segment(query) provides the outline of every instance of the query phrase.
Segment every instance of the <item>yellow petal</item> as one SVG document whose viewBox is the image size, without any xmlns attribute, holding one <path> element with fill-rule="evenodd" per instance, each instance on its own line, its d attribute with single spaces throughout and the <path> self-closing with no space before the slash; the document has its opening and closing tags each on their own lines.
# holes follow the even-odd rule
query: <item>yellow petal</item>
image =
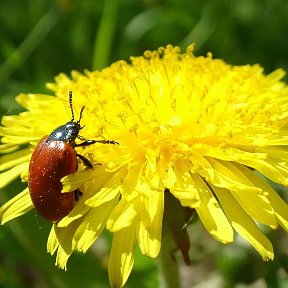
<svg viewBox="0 0 288 288">
<path fill-rule="evenodd" d="M 62 269 L 67 270 L 67 262 L 69 258 L 73 251 L 72 246 L 72 238 L 76 230 L 80 223 L 79 220 L 72 223 L 72 224 L 65 228 L 57 227 L 57 224 L 53 224 L 53 225 L 50 232 L 47 243 L 47 251 L 53 255 L 57 250 L 56 260 L 55 265 Z"/>
<path fill-rule="evenodd" d="M 117 197 L 118 197 L 121 190 L 121 183 L 120 185 L 121 177 L 121 173 L 119 174 L 110 173 L 102 174 L 103 173 L 99 174 L 105 176 L 105 180 L 98 179 L 98 177 L 94 180 L 100 180 L 94 185 L 96 186 L 100 185 L 99 190 L 94 188 L 93 183 L 89 185 L 89 189 L 93 188 L 93 192 L 92 195 L 95 195 L 86 200 L 85 204 L 91 207 L 96 207 L 106 202 L 108 202 Z"/>
<path fill-rule="evenodd" d="M 260 254 L 263 258 L 265 260 L 273 259 L 274 255 L 272 246 L 270 242 L 260 230 L 254 222 L 241 207 L 231 194 L 230 194 L 228 190 L 215 187 L 214 191 L 219 199 L 225 213 L 234 229 L 254 247 Z"/>
<path fill-rule="evenodd" d="M 112 199 L 119 198 L 119 192 L 121 188 L 120 184 L 119 186 L 113 187 L 104 187 L 97 193 L 92 197 L 88 199 L 85 203 L 87 205 L 91 207 L 95 207 L 95 208 L 103 204 L 104 203 L 111 201 Z"/>
<path fill-rule="evenodd" d="M 53 224 L 48 237 L 47 246 L 47 252 L 51 254 L 52 256 L 55 253 L 59 245 L 59 241 L 56 233 L 56 229 L 58 229 L 56 225 L 54 224 Z"/>
<path fill-rule="evenodd" d="M 95 208 L 90 209 L 81 220 L 81 224 L 79 224 L 77 228 L 73 237 L 73 250 L 77 250 L 81 252 L 86 252 L 90 247 L 96 240 L 105 227 L 108 219 L 111 213 L 118 201 L 118 196 L 112 200 L 101 205 Z"/>
<path fill-rule="evenodd" d="M 75 205 L 70 213 L 59 221 L 57 224 L 58 227 L 67 227 L 71 223 L 76 220 L 82 217 L 89 211 L 90 207 L 84 204 L 87 198 L 86 195 L 82 195 Z"/>
<path fill-rule="evenodd" d="M 28 212 L 29 211 L 34 207 L 30 197 L 28 188 L 26 188 L 26 189 L 14 197 L 3 205 L 0 209 L 0 219 L 1 225 Z"/>
<path fill-rule="evenodd" d="M 75 220 L 85 215 L 90 208 L 85 202 L 94 201 L 90 199 L 95 196 L 95 190 L 102 189 L 97 186 L 103 182 L 98 181 L 100 176 L 97 173 L 97 177 L 95 177 L 95 172 L 93 169 L 83 170 L 73 174 L 71 174 L 61 179 L 62 184 L 63 182 L 63 187 L 62 192 L 65 188 L 65 192 L 74 191 L 80 187 L 80 191 L 84 193 L 76 203 L 72 211 L 65 217 L 58 222 L 58 227 L 65 227 Z M 111 175 L 107 176 L 107 174 L 99 173 L 103 176 L 102 181 L 106 182 L 103 178 L 109 179 Z M 113 194 L 109 195 L 105 194 L 109 199 Z M 93 185 L 95 180 L 98 185 Z M 83 186 L 83 188 L 79 186 Z M 87 189 L 84 188 L 87 187 Z"/>
<path fill-rule="evenodd" d="M 20 145 L 15 144 L 11 143 L 7 143 L 3 144 L 3 139 L 1 139 L 0 150 L 0 154 L 11 153 L 12 153 L 19 150 L 20 146 Z M 1 129 L 0 131 L 0 135 L 2 135 L 1 133 Z"/>
<path fill-rule="evenodd" d="M 17 165 L 10 169 L 0 174 L 0 189 L 6 186 L 7 185 L 19 176 L 23 171 L 27 171 L 28 169 L 29 163 L 27 162 L 25 162 L 18 165 Z"/>
<path fill-rule="evenodd" d="M 29 148 L 20 150 L 17 151 L 12 153 L 6 154 L 8 155 L 1 156 L 0 161 L 0 171 L 4 171 L 25 162 L 29 162 L 31 157 L 31 152 Z"/>
<path fill-rule="evenodd" d="M 107 222 L 107 229 L 111 231 L 112 232 L 116 232 L 126 227 L 130 226 L 133 222 L 136 216 L 136 212 L 132 204 L 126 201 L 125 198 L 122 198 L 117 205 L 111 214 Z"/>
<path fill-rule="evenodd" d="M 204 176 L 208 179 L 214 179 L 214 172 L 215 172 L 210 162 L 204 157 L 194 151 L 193 150 L 192 160 L 193 158 L 194 169 Z"/>
<path fill-rule="evenodd" d="M 265 196 L 270 202 L 273 208 L 275 216 L 279 224 L 287 231 L 288 231 L 288 212 L 287 214 L 288 209 L 288 205 L 281 198 L 274 189 L 258 176 L 255 174 L 251 175 L 250 176 L 250 180 L 256 185 L 262 189 Z"/>
<path fill-rule="evenodd" d="M 269 226 L 272 228 L 276 228 L 278 225 L 274 214 L 273 207 L 263 192 L 259 193 L 252 191 L 239 191 L 231 190 L 231 193 L 238 202 L 242 207 L 252 218 L 259 222 Z M 254 172 L 247 168 L 241 165 L 235 163 L 234 166 L 237 170 L 239 175 L 241 175 L 241 178 L 245 178 L 250 182 L 252 187 L 254 185 L 253 178 L 257 177 Z M 259 185 L 255 185 L 255 187 L 262 188 Z"/>
<path fill-rule="evenodd" d="M 190 184 L 185 187 L 181 188 L 175 187 L 169 191 L 180 201 L 182 206 L 184 207 L 188 207 L 193 208 L 199 207 L 200 203 L 200 199 L 199 197 L 198 190 L 192 185 Z"/>
<path fill-rule="evenodd" d="M 110 161 L 108 166 L 107 167 L 108 171 L 116 171 L 122 167 L 123 167 L 124 164 L 127 164 L 133 162 L 133 159 L 132 159 L 130 154 L 127 153 L 127 154 L 122 155 L 118 157 L 112 161 Z M 100 157 L 102 156 L 100 155 L 99 155 Z"/>
<path fill-rule="evenodd" d="M 241 161 L 241 163 L 246 165 L 255 169 L 268 178 L 273 181 L 284 185 L 288 185 L 288 169 L 283 167 L 281 168 L 280 162 L 282 161 L 278 159 L 271 160 L 271 162 L 264 160 L 250 159 L 252 160 L 246 161 Z"/>
<path fill-rule="evenodd" d="M 238 149 L 234 147 L 229 147 L 229 146 L 224 148 L 220 147 L 212 147 L 214 148 L 209 147 L 207 152 L 206 155 L 216 159 L 220 159 L 222 160 L 238 162 L 243 161 L 248 161 L 251 159 L 266 159 L 267 155 L 268 154 L 263 151 L 256 152 L 254 147 L 253 146 L 253 150 L 249 151 L 250 147 L 249 146 L 245 146 L 245 148 L 239 149 L 241 148 Z"/>
<path fill-rule="evenodd" d="M 171 167 L 170 167 L 167 172 L 166 179 L 162 179 L 163 183 L 167 189 L 169 189 L 173 188 L 177 180 L 177 177 L 175 173 L 173 168 Z"/>
<path fill-rule="evenodd" d="M 261 189 L 252 185 L 250 181 L 240 173 L 236 166 L 232 163 L 225 161 L 220 160 L 210 159 L 210 161 L 215 171 L 215 178 L 211 183 L 215 186 L 225 188 L 231 190 L 242 191 L 248 193 L 248 190 L 250 194 L 250 192 L 257 193 L 261 193 Z"/>
<path fill-rule="evenodd" d="M 154 192 L 154 195 L 150 195 L 150 201 L 147 201 L 145 209 L 149 211 L 157 210 L 152 214 L 149 216 L 154 218 L 151 219 L 151 223 L 148 227 L 140 220 L 136 230 L 137 239 L 139 246 L 141 250 L 142 254 L 155 258 L 159 253 L 161 245 L 162 227 L 162 221 L 164 209 L 164 193 L 160 192 Z M 151 206 L 153 202 L 153 210 Z"/>
<path fill-rule="evenodd" d="M 138 216 L 141 220 L 139 221 L 143 222 L 144 226 L 149 227 L 151 224 L 154 218 L 159 211 L 159 207 L 161 210 L 161 204 L 163 207 L 163 204 L 159 202 L 163 201 L 163 197 L 164 189 L 160 191 L 152 189 L 149 184 L 144 182 L 138 181 L 137 187 L 136 188 L 136 192 L 138 192 L 138 196 L 133 199 L 134 208 L 137 212 Z"/>
<path fill-rule="evenodd" d="M 130 194 L 135 190 L 135 187 L 139 178 L 139 175 L 141 170 L 141 166 L 140 165 L 136 165 L 128 168 L 128 172 L 124 179 L 122 183 L 122 188 L 124 196 L 125 197 Z"/>
<path fill-rule="evenodd" d="M 78 171 L 62 178 L 61 181 L 63 186 L 62 191 L 63 192 L 69 192 L 74 191 L 80 187 L 84 183 L 86 183 L 94 178 L 95 178 L 95 173 L 93 169 L 88 169 L 90 170 L 85 169 L 85 170 Z"/>
<path fill-rule="evenodd" d="M 116 288 L 124 286 L 129 276 L 134 264 L 134 251 L 136 243 L 135 234 L 135 222 L 134 224 L 115 233 L 114 233 L 112 245 L 109 259 L 108 268 L 109 278 L 110 284 L 112 288 Z"/>
<path fill-rule="evenodd" d="M 192 175 L 196 186 L 198 190 L 199 196 L 201 200 L 199 207 L 195 208 L 202 222 L 209 233 L 219 241 L 224 243 L 228 243 L 233 241 L 233 230 L 226 216 L 219 205 L 219 204 L 204 181 L 197 175 Z"/>
<path fill-rule="evenodd" d="M 57 252 L 55 266 L 56 266 L 64 270 L 65 271 L 67 271 L 67 262 L 72 253 L 72 250 L 70 249 L 63 248 L 64 244 L 63 246 L 59 246 Z"/>
<path fill-rule="evenodd" d="M 171 193 L 177 198 L 178 198 L 182 205 L 183 206 L 194 208 L 200 205 L 200 198 L 196 187 L 193 178 L 190 171 L 186 171 L 187 169 L 187 165 L 186 165 L 181 161 L 177 161 L 174 166 L 175 172 L 177 179 L 177 181 L 173 188 L 170 189 Z"/>
<path fill-rule="evenodd" d="M 288 215 L 287 210 L 288 212 L 288 206 L 275 191 L 271 188 L 271 190 L 267 189 L 266 191 L 271 191 L 268 193 L 270 194 L 266 196 L 270 202 L 273 208 L 274 208 L 274 212 L 279 224 L 287 231 L 288 231 Z"/>
</svg>

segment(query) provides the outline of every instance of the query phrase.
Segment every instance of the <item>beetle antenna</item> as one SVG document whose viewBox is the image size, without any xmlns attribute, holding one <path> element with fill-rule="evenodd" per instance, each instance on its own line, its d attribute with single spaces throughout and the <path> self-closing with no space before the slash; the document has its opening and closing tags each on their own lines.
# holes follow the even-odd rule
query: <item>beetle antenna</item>
<svg viewBox="0 0 288 288">
<path fill-rule="evenodd" d="M 86 106 L 82 106 L 82 107 L 80 111 L 79 120 L 76 122 L 80 124 L 80 122 L 83 116 L 83 111 L 85 107 Z M 83 125 L 83 127 L 84 127 L 84 126 Z"/>
<path fill-rule="evenodd" d="M 74 119 L 74 113 L 72 103 L 72 92 L 70 89 L 69 94 L 69 102 L 72 118 L 71 122 L 72 121 L 73 123 Z"/>
</svg>

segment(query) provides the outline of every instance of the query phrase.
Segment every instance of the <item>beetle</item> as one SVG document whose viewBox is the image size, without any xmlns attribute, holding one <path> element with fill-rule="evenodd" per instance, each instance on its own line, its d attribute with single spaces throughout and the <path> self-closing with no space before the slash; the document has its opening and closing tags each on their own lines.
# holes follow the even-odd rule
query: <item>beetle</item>
<svg viewBox="0 0 288 288">
<path fill-rule="evenodd" d="M 85 105 L 81 109 L 79 119 L 74 122 L 74 113 L 72 103 L 72 91 L 69 91 L 69 103 L 72 117 L 70 121 L 65 124 L 58 127 L 52 131 L 50 135 L 43 137 L 38 144 L 32 154 L 29 167 L 29 171 L 28 184 L 30 196 L 36 210 L 42 217 L 54 223 L 59 221 L 69 213 L 73 209 L 74 201 L 79 197 L 80 191 L 76 191 L 61 193 L 63 186 L 60 180 L 65 176 L 77 171 L 78 166 L 77 157 L 89 168 L 93 168 L 93 164 L 86 158 L 82 155 L 78 154 L 75 149 L 76 147 L 92 145 L 96 143 L 111 144 L 120 144 L 113 140 L 87 140 L 78 134 L 83 128 L 80 123 Z M 79 143 L 75 143 L 76 137 L 84 142 Z"/>
</svg>

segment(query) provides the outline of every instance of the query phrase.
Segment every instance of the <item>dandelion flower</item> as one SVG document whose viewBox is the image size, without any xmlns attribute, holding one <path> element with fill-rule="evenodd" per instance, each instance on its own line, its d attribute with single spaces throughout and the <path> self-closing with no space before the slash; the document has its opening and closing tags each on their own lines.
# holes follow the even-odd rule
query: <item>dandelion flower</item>
<svg viewBox="0 0 288 288">
<path fill-rule="evenodd" d="M 192 44 L 182 55 L 179 48 L 169 45 L 156 51 L 146 51 L 142 57 L 131 57 L 131 63 L 119 61 L 100 71 L 80 73 L 73 71 L 71 79 L 63 74 L 57 76 L 55 83 L 46 86 L 54 92 L 56 96 L 24 94 L 18 95 L 17 100 L 27 111 L 15 116 L 4 116 L 0 133 L 2 137 L 1 152 L 6 154 L 1 158 L 0 167 L 1 171 L 0 182 L 2 187 L 19 176 L 26 182 L 31 153 L 40 138 L 71 118 L 67 97 L 69 89 L 73 91 L 75 116 L 85 105 L 81 134 L 87 139 L 114 139 L 120 145 L 107 145 L 95 144 L 85 148 L 77 147 L 77 152 L 88 158 L 94 163 L 102 163 L 89 170 L 80 162 L 76 173 L 63 178 L 63 191 L 73 191 L 79 187 L 83 194 L 71 212 L 59 222 L 53 224 L 48 241 L 48 251 L 52 254 L 56 253 L 56 265 L 66 270 L 67 259 L 75 251 L 86 252 L 105 228 L 114 233 L 108 268 L 111 287 L 123 287 L 134 265 L 134 250 L 137 245 L 143 254 L 155 258 L 160 253 L 163 217 L 174 217 L 164 200 L 167 194 L 178 200 L 182 207 L 191 209 L 196 212 L 206 229 L 214 238 L 223 243 L 232 243 L 235 231 L 253 246 L 265 260 L 273 259 L 273 249 L 270 242 L 259 228 L 259 223 L 275 229 L 279 225 L 288 230 L 288 206 L 271 187 L 259 175 L 263 175 L 273 181 L 284 185 L 288 185 L 288 133 L 287 128 L 288 106 L 288 88 L 281 80 L 285 73 L 279 69 L 266 76 L 259 65 L 231 66 L 220 60 L 213 59 L 211 53 L 204 57 L 194 57 Z M 25 213 L 33 208 L 27 188 L 0 208 L 0 219 L 2 224 Z"/>
</svg>

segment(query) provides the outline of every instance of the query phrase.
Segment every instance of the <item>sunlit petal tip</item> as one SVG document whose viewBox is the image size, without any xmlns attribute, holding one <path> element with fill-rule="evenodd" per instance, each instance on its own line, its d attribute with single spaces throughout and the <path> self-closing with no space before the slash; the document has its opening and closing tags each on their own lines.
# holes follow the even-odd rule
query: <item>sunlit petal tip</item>
<svg viewBox="0 0 288 288">
<path fill-rule="evenodd" d="M 112 245 L 109 260 L 108 267 L 108 271 L 109 279 L 111 287 L 122 287 L 126 282 L 131 272 L 132 268 L 134 264 L 134 251 L 136 243 L 135 234 L 135 225 L 131 225 L 130 227 L 125 228 L 118 232 L 114 233 Z"/>
<path fill-rule="evenodd" d="M 24 191 L 20 193 L 10 200 L 3 205 L 0 209 L 0 222 L 2 225 L 9 221 L 22 215 L 26 213 L 32 209 L 33 205 L 27 188 Z"/>
</svg>

